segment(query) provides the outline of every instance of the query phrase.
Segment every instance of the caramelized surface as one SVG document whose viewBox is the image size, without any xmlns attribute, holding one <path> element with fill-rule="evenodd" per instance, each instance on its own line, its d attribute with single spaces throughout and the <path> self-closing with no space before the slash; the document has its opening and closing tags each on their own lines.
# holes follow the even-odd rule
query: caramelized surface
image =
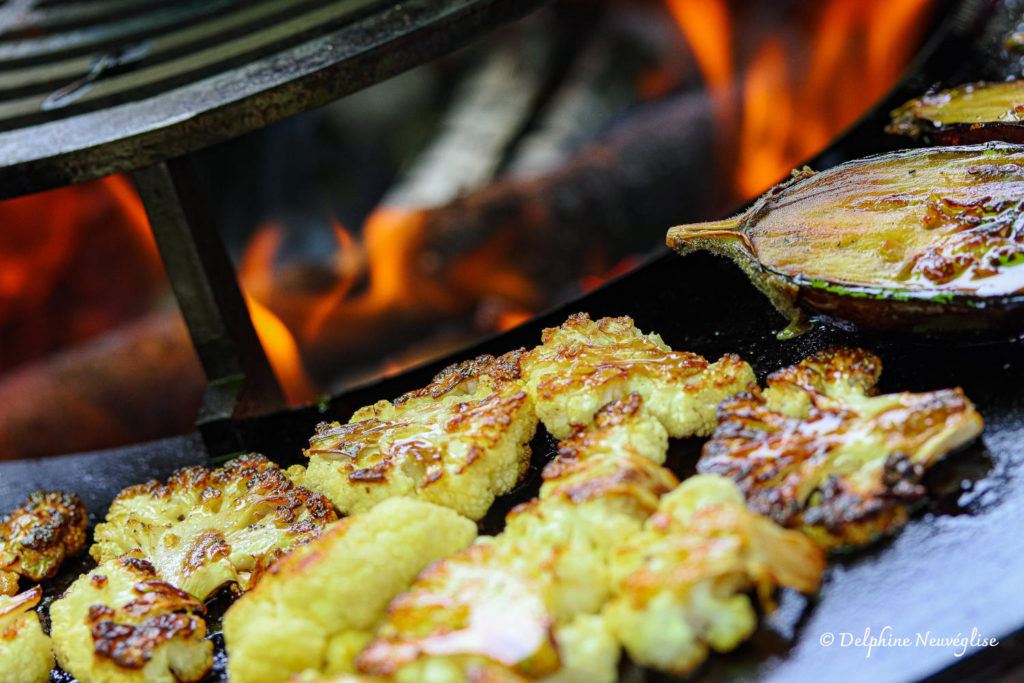
<svg viewBox="0 0 1024 683">
<path fill-rule="evenodd" d="M 383 499 L 399 496 L 413 496 L 451 508 L 476 520 L 484 515 L 496 496 L 513 488 L 530 461 L 528 444 L 537 426 L 533 405 L 519 377 L 519 351 L 497 358 L 486 356 L 450 367 L 438 375 L 427 387 L 400 397 L 393 403 L 384 400 L 356 411 L 348 424 L 321 424 L 305 452 L 311 462 L 301 478 L 304 485 L 326 495 L 344 513 L 364 511 Z"/>
<path fill-rule="evenodd" d="M 787 277 L 791 283 L 818 288 L 879 288 L 897 296 L 901 291 L 928 296 L 1007 296 L 1024 290 L 1024 147 L 996 144 L 911 150 L 857 160 L 820 173 L 799 172 L 792 181 L 768 192 L 748 213 L 727 222 L 672 228 L 667 242 L 678 249 L 707 248 L 734 256 L 755 277 L 762 288 L 781 290 L 788 285 L 770 282 L 773 273 Z"/>
<path fill-rule="evenodd" d="M 877 157 L 815 175 L 792 186 L 769 202 L 768 211 L 745 231 L 759 260 L 765 265 L 786 275 L 844 283 L 913 289 L 943 289 L 954 293 L 1005 294 L 1024 290 L 1024 179 L 1024 148 L 1010 150 L 941 148 L 908 152 L 896 158 Z"/>
<path fill-rule="evenodd" d="M 253 586 L 271 563 L 294 546 L 316 538 L 337 516 L 326 498 L 293 484 L 277 465 L 260 455 L 250 454 L 235 459 L 214 471 L 198 466 L 176 471 L 165 484 L 155 481 L 126 488 L 114 500 L 103 523 L 97 525 L 91 554 L 102 563 L 137 548 L 154 565 L 161 578 L 204 601 L 226 583 L 241 593 Z"/>
<path fill-rule="evenodd" d="M 137 552 L 101 563 L 92 571 L 76 580 L 64 595 L 50 606 L 51 633 L 58 661 L 64 669 L 82 681 L 196 681 L 203 677 L 212 665 L 212 643 L 206 639 L 205 608 L 200 600 L 160 579 L 154 566 Z"/>
<path fill-rule="evenodd" d="M 752 509 L 788 526 L 803 527 L 824 547 L 860 545 L 902 525 L 907 517 L 906 506 L 926 495 L 920 481 L 925 469 L 948 452 L 976 438 L 982 430 L 982 418 L 959 389 L 869 396 L 882 367 L 878 357 L 859 349 L 832 349 L 809 357 L 797 365 L 777 372 L 768 377 L 768 390 L 735 396 L 721 405 L 718 428 L 705 446 L 697 471 L 728 476 L 738 483 Z"/>
<path fill-rule="evenodd" d="M 449 509 L 404 497 L 387 500 L 368 512 L 354 515 L 336 523 L 314 542 L 297 548 L 277 563 L 263 581 L 229 608 L 223 624 L 228 654 L 230 679 L 242 683 L 284 683 L 292 674 L 309 668 L 332 672 L 351 670 L 353 657 L 372 636 L 373 627 L 383 618 L 389 601 L 407 588 L 419 572 L 435 561 L 465 548 L 476 536 L 476 525 Z"/>
<path fill-rule="evenodd" d="M 600 407 L 636 391 L 643 399 L 648 410 L 677 438 L 708 433 L 713 426 L 714 407 L 725 396 L 745 388 L 754 378 L 748 365 L 736 356 L 728 355 L 713 364 L 697 354 L 673 350 L 656 334 L 644 335 L 627 316 L 592 321 L 586 313 L 572 316 L 560 326 L 544 330 L 541 345 L 527 352 L 522 359 L 523 374 L 545 427 L 557 438 L 565 438 L 575 427 L 588 424 Z"/>
<path fill-rule="evenodd" d="M 37 586 L 15 596 L 0 595 L 0 681 L 15 683 L 44 683 L 49 680 L 54 660 L 51 650 L 50 639 L 43 633 L 36 609 L 42 595 L 42 589 Z"/>
<path fill-rule="evenodd" d="M 61 492 L 39 491 L 30 495 L 27 501 L 0 521 L 0 594 L 13 594 L 17 588 L 17 576 L 21 575 L 36 581 L 53 576 L 65 558 L 75 554 L 84 546 L 87 519 L 85 506 L 75 494 Z"/>
<path fill-rule="evenodd" d="M 975 141 L 988 140 L 1011 140 L 1000 135 L 1024 120 L 1024 81 L 1016 80 L 1007 82 L 967 84 L 929 94 L 908 102 L 892 112 L 893 123 L 887 128 L 888 132 L 917 137 L 923 136 L 940 140 L 966 140 L 968 136 Z M 985 137 L 977 137 L 986 135 L 984 124 L 995 124 Z"/>
<path fill-rule="evenodd" d="M 693 671 L 704 661 L 710 649 L 729 651 L 748 638 L 756 627 L 757 618 L 749 598 L 743 593 L 753 588 L 770 609 L 772 591 L 781 584 L 809 594 L 817 590 L 825 564 L 822 552 L 804 535 L 784 529 L 744 507 L 742 496 L 733 483 L 716 476 L 701 475 L 690 478 L 662 499 L 658 512 L 647 520 L 643 531 L 613 552 L 611 567 L 616 596 L 605 608 L 605 619 L 636 662 L 680 675 Z"/>
<path fill-rule="evenodd" d="M 456 679 L 479 674 L 535 677 L 559 672 L 597 681 L 613 679 L 619 649 L 596 616 L 610 594 L 606 560 L 611 549 L 638 532 L 644 519 L 657 507 L 658 498 L 677 484 L 674 476 L 654 461 L 664 460 L 667 440 L 663 426 L 643 410 L 640 397 L 634 394 L 605 406 L 594 425 L 579 429 L 564 443 L 557 459 L 546 467 L 540 497 L 517 507 L 508 515 L 505 532 L 493 538 L 483 538 L 469 549 L 438 562 L 419 577 L 408 592 L 395 599 L 377 639 L 360 654 L 356 662 L 361 672 L 387 676 L 401 671 L 410 680 L 443 671 Z"/>
</svg>

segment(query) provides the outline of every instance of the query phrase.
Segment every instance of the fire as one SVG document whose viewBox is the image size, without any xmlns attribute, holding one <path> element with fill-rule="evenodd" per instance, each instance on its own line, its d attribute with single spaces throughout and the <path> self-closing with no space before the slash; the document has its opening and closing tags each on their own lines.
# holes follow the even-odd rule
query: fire
<svg viewBox="0 0 1024 683">
<path fill-rule="evenodd" d="M 128 181 L 120 176 L 0 202 L 0 346 L 0 370 L 72 344 L 77 343 L 147 312 L 165 286 L 165 279 L 142 205 Z"/>
<path fill-rule="evenodd" d="M 283 236 L 282 227 L 275 225 L 265 225 L 254 234 L 239 265 L 238 274 L 253 325 L 273 371 L 290 405 L 298 405 L 312 400 L 319 392 L 306 372 L 298 344 L 288 328 L 260 299 L 266 298 L 276 285 L 274 277 L 274 261 Z"/>
<path fill-rule="evenodd" d="M 309 402 L 317 395 L 318 391 L 309 379 L 304 368 L 299 348 L 291 333 L 278 317 L 252 297 L 247 296 L 246 301 L 258 338 L 266 353 L 272 369 L 280 384 L 287 400 L 290 405 L 298 405 Z"/>
<path fill-rule="evenodd" d="M 280 226 L 265 225 L 249 241 L 238 271 L 244 290 L 254 306 L 253 315 L 260 337 L 277 340 L 264 343 L 272 364 L 290 399 L 311 385 L 299 359 L 302 355 L 336 364 L 348 354 L 376 350 L 378 359 L 391 347 L 396 352 L 417 337 L 407 329 L 424 330 L 445 319 L 470 313 L 477 307 L 485 311 L 476 318 L 486 330 L 507 329 L 529 318 L 543 299 L 535 284 L 505 261 L 513 247 L 513 234 L 498 234 L 467 255 L 452 260 L 440 271 L 430 264 L 424 241 L 426 210 L 384 205 L 369 215 L 358 237 L 334 220 L 333 230 L 337 240 L 333 269 L 334 284 L 325 291 L 288 292 L 274 266 L 282 235 Z M 384 362 L 393 372 L 423 360 L 422 354 L 409 353 Z M 466 336 L 455 334 L 447 341 L 430 345 L 432 356 L 466 343 Z M 265 327 L 280 324 L 272 333 Z"/>
<path fill-rule="evenodd" d="M 795 166 L 818 151 L 882 97 L 897 79 L 916 45 L 930 4 L 929 0 L 835 0 L 811 5 L 811 10 L 785 20 L 809 23 L 804 40 L 783 40 L 788 28 L 781 24 L 752 41 L 735 27 L 752 23 L 730 20 L 745 9 L 737 2 L 733 8 L 723 0 L 665 0 L 690 45 L 715 104 L 720 126 L 719 139 L 734 140 L 733 149 L 720 149 L 720 157 L 731 159 L 731 176 L 739 198 L 752 198 L 783 178 Z M 734 121 L 739 121 L 738 130 L 732 130 Z"/>
</svg>

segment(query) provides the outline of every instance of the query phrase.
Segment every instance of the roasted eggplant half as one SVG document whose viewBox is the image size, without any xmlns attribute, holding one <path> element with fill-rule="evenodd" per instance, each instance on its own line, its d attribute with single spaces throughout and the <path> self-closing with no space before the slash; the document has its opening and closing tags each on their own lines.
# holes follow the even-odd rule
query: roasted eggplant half
<svg viewBox="0 0 1024 683">
<path fill-rule="evenodd" d="M 667 244 L 683 254 L 702 249 L 732 258 L 790 321 L 790 334 L 807 328 L 808 313 L 846 329 L 911 333 L 932 336 L 966 335 L 982 339 L 1019 334 L 1024 328 L 1024 146 L 990 142 L 984 145 L 908 150 L 856 160 L 819 173 L 804 168 L 765 194 L 741 215 L 722 221 L 674 227 L 668 232 Z"/>
<path fill-rule="evenodd" d="M 892 112 L 892 122 L 885 130 L 890 133 L 904 135 L 933 144 L 958 145 L 997 141 L 1024 143 L 1024 80 L 992 83 L 972 83 L 928 94 L 908 102 Z"/>
</svg>

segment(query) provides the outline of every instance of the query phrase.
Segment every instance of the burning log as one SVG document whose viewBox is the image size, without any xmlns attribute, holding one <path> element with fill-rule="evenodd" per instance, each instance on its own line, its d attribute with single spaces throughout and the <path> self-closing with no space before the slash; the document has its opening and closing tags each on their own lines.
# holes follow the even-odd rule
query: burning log
<svg viewBox="0 0 1024 683">
<path fill-rule="evenodd" d="M 589 248 L 598 243 L 612 253 L 646 252 L 659 243 L 664 228 L 688 217 L 710 214 L 715 204 L 709 170 L 712 165 L 710 100 L 704 92 L 681 95 L 642 108 L 598 143 L 586 147 L 556 171 L 537 178 L 503 180 L 425 213 L 423 241 L 430 251 L 427 259 L 446 264 L 464 258 L 502 234 L 507 242 L 507 256 L 549 291 L 585 274 Z M 529 258 L 539 253 L 546 255 L 543 259 Z"/>
<path fill-rule="evenodd" d="M 78 346 L 60 352 L 43 361 L 24 366 L 0 379 L 0 460 L 43 456 L 140 442 L 191 430 L 206 382 L 178 312 L 158 312 Z"/>
<path fill-rule="evenodd" d="M 482 302 L 497 297 L 521 309 L 536 310 L 585 275 L 603 272 L 611 266 L 602 250 L 617 254 L 645 252 L 661 242 L 665 226 L 709 213 L 711 189 L 710 102 L 701 92 L 645 106 L 597 143 L 585 148 L 554 172 L 534 178 L 500 180 L 441 206 L 408 208 L 387 203 L 373 213 L 363 230 L 368 276 L 363 289 L 354 288 L 351 281 L 338 283 L 343 295 L 334 298 L 311 329 L 306 323 L 319 298 L 290 297 L 266 302 L 291 329 L 306 329 L 308 333 L 301 341 L 309 367 L 327 375 L 341 373 L 399 350 L 453 316 L 469 313 Z M 404 189 L 391 196 L 414 197 L 416 189 Z"/>
</svg>

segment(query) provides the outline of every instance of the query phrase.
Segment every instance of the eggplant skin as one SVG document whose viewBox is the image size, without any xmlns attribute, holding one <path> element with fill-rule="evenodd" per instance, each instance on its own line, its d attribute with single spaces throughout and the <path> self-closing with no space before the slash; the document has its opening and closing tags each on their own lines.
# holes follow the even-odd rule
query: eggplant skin
<svg viewBox="0 0 1024 683">
<path fill-rule="evenodd" d="M 984 145 L 907 150 L 855 160 L 818 173 L 805 168 L 761 197 L 743 214 L 726 220 L 673 227 L 666 242 L 683 255 L 700 248 L 733 259 L 794 327 L 806 328 L 808 314 L 848 329 L 905 332 L 932 337 L 972 337 L 980 341 L 1017 336 L 1024 327 L 1024 146 L 990 142 Z"/>
<path fill-rule="evenodd" d="M 959 85 L 949 89 L 931 93 L 909 101 L 891 112 L 891 121 L 885 132 L 917 139 L 930 144 L 947 145 L 965 145 L 996 141 L 1024 144 L 1024 80 L 992 83 L 979 82 Z"/>
<path fill-rule="evenodd" d="M 882 366 L 877 356 L 861 349 L 838 348 L 826 350 L 768 376 L 768 388 L 737 395 L 719 406 L 719 426 L 704 447 L 697 471 L 723 475 L 737 482 L 751 508 L 785 526 L 802 529 L 825 549 L 859 547 L 904 526 L 910 507 L 923 500 L 927 492 L 921 483 L 925 470 L 949 452 L 977 438 L 984 424 L 974 407 L 959 388 L 927 392 L 872 395 Z"/>
</svg>

